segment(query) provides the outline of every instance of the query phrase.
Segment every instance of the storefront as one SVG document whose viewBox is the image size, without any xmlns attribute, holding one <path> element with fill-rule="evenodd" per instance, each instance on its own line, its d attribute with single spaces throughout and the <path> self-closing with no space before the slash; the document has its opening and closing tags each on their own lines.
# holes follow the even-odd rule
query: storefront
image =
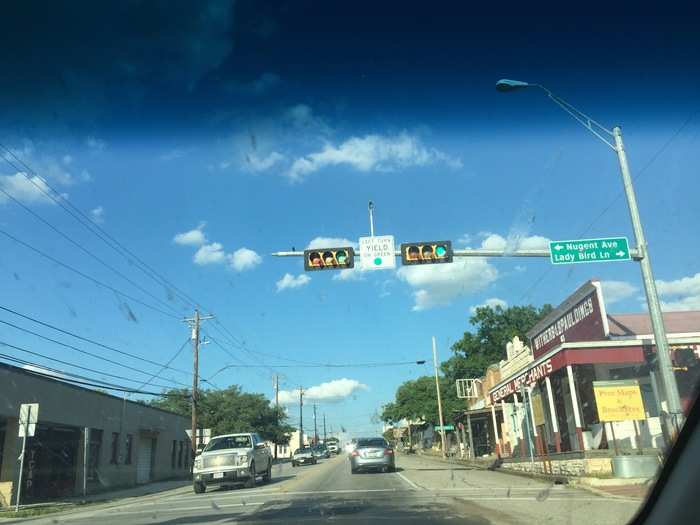
<svg viewBox="0 0 700 525">
<path fill-rule="evenodd" d="M 38 419 L 34 435 L 28 438 L 22 480 L 22 503 L 40 502 L 82 494 L 84 485 L 88 493 L 157 480 L 187 476 L 189 472 L 190 446 L 186 431 L 190 424 L 189 418 L 142 404 L 74 385 L 7 364 L 0 364 L 0 384 L 11 386 L 0 389 L 0 506 L 10 506 L 14 501 L 19 474 L 19 463 L 17 459 L 21 452 L 22 438 L 18 438 L 20 405 L 24 403 L 39 403 Z"/>
<path fill-rule="evenodd" d="M 664 443 L 659 415 L 666 410 L 665 402 L 659 402 L 657 379 L 650 364 L 656 351 L 647 314 L 607 314 L 600 283 L 590 280 L 577 290 L 528 333 L 530 358 L 517 357 L 518 363 L 502 381 L 488 391 L 491 404 L 501 406 L 505 425 L 503 431 L 504 451 L 516 457 L 539 456 L 574 451 L 620 448 L 643 449 L 660 448 Z M 676 373 L 685 407 L 693 396 L 698 374 L 698 352 L 700 348 L 700 312 L 673 312 L 663 315 L 674 363 L 683 354 L 686 366 L 679 367 Z M 634 417 L 621 416 L 614 421 L 601 417 L 596 397 L 611 390 L 610 386 L 623 394 L 627 391 L 638 396 L 639 409 Z M 501 362 L 501 369 L 509 369 L 508 364 Z"/>
</svg>

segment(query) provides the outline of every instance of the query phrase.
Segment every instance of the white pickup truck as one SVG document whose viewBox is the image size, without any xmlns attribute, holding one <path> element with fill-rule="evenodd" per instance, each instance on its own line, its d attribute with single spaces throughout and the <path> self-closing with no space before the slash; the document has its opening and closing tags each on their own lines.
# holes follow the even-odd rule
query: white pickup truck
<svg viewBox="0 0 700 525">
<path fill-rule="evenodd" d="M 269 482 L 271 478 L 272 464 L 272 456 L 269 448 L 257 433 L 238 433 L 212 437 L 200 455 L 195 458 L 193 469 L 193 487 L 195 494 L 203 493 L 208 485 L 219 485 L 244 482 L 247 487 L 254 487 L 258 476 L 265 482 Z"/>
</svg>

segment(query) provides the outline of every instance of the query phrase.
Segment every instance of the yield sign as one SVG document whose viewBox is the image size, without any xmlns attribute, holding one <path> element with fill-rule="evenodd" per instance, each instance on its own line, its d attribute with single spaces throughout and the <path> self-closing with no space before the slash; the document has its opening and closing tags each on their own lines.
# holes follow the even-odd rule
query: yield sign
<svg viewBox="0 0 700 525">
<path fill-rule="evenodd" d="M 388 235 L 384 236 L 364 237 L 359 238 L 360 258 L 360 263 L 363 270 L 388 269 L 392 269 L 396 267 L 395 254 L 395 244 L 393 235 Z"/>
</svg>

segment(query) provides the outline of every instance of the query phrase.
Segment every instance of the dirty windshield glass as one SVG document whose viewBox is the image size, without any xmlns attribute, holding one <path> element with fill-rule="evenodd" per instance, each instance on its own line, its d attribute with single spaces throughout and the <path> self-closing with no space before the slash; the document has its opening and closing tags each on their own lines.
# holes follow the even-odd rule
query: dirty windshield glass
<svg viewBox="0 0 700 525">
<path fill-rule="evenodd" d="M 0 521 L 30 520 L 37 524 L 377 523 L 624 525 L 648 502 L 653 505 L 692 424 L 700 382 L 700 96 L 700 31 L 690 9 L 612 5 L 596 14 L 557 11 L 534 2 L 470 2 L 255 0 L 18 0 L 2 3 L 0 108 Z"/>
</svg>

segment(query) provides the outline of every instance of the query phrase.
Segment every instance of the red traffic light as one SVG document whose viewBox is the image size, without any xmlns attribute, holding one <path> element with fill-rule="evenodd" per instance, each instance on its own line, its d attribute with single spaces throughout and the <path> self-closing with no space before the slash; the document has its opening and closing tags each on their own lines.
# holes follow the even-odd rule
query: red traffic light
<svg viewBox="0 0 700 525">
<path fill-rule="evenodd" d="M 451 241 L 427 241 L 425 242 L 401 243 L 401 256 L 403 265 L 429 264 L 442 263 L 449 263 L 453 262 L 453 254 Z"/>
<path fill-rule="evenodd" d="M 342 247 L 338 248 L 331 248 L 304 250 L 304 267 L 306 271 L 310 271 L 336 269 L 348 269 L 354 267 L 354 250 L 350 247 Z"/>
</svg>

